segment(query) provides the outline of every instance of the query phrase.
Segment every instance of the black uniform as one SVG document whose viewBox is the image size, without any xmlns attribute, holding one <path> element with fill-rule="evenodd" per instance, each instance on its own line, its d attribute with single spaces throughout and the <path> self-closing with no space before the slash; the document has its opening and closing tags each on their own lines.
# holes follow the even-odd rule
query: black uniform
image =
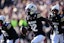
<svg viewBox="0 0 64 43">
<path fill-rule="evenodd" d="M 40 35 L 41 34 L 45 36 L 44 30 L 43 29 L 43 25 L 45 25 L 41 22 L 43 21 L 48 23 L 53 27 L 52 23 L 47 19 L 46 19 L 42 17 L 38 17 L 39 14 L 34 14 L 30 16 L 28 14 L 27 21 L 29 26 L 30 26 L 29 30 L 32 30 L 35 34 L 36 35 Z"/>
<path fill-rule="evenodd" d="M 11 25 L 10 23 L 4 23 L 2 27 L 2 31 L 3 30 L 8 34 L 7 39 L 12 40 L 10 39 L 14 40 L 12 39 L 18 39 L 18 35 L 14 29 Z"/>
<path fill-rule="evenodd" d="M 54 30 L 60 31 L 58 32 L 61 33 L 60 25 L 60 21 L 61 19 L 60 15 L 57 14 L 57 15 L 50 16 L 50 20 L 52 21 L 55 28 Z"/>
</svg>

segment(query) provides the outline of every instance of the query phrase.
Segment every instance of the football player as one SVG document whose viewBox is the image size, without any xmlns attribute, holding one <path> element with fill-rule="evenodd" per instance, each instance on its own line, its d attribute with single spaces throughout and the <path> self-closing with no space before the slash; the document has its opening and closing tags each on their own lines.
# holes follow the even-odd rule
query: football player
<svg viewBox="0 0 64 43">
<path fill-rule="evenodd" d="M 26 18 L 28 24 L 27 28 L 28 27 L 27 29 L 30 31 L 33 31 L 35 35 L 35 36 L 31 42 L 32 43 L 43 43 L 41 42 L 46 43 L 44 42 L 46 38 L 45 37 L 45 32 L 44 31 L 46 30 L 42 29 L 42 28 L 46 22 L 51 26 L 53 27 L 52 23 L 50 23 L 52 22 L 47 19 L 42 17 L 41 17 L 39 13 L 37 13 L 37 6 L 35 4 L 31 3 L 27 5 L 25 9 L 27 13 L 27 18 L 26 16 L 27 20 Z"/>
<path fill-rule="evenodd" d="M 52 43 L 59 43 L 60 35 L 60 30 L 61 32 L 60 26 L 60 22 L 61 18 L 59 14 L 58 15 L 59 9 L 59 5 L 57 4 L 53 6 L 51 10 L 52 10 L 52 15 L 50 15 L 50 20 L 52 21 L 55 28 L 53 31 L 55 32 L 53 33 L 55 34 L 51 35 L 51 39 Z"/>
<path fill-rule="evenodd" d="M 6 42 L 3 43 L 18 43 L 19 40 L 18 37 L 19 39 L 18 35 L 11 24 L 7 22 L 5 22 L 5 16 L 0 15 L 0 21 L 1 21 L 3 22 L 0 22 L 1 24 L 0 23 L 3 33 L 5 38 L 7 39 Z M 6 33 L 5 35 L 4 33 L 5 31 Z"/>
</svg>

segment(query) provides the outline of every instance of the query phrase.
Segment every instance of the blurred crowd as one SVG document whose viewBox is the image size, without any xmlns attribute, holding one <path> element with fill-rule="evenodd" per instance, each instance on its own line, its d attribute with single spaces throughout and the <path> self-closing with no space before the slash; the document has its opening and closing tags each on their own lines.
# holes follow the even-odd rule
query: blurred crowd
<svg viewBox="0 0 64 43">
<path fill-rule="evenodd" d="M 14 27 L 18 34 L 20 35 L 19 30 L 20 25 L 21 27 L 21 20 L 25 20 L 26 18 L 26 13 L 25 9 L 26 5 L 32 3 L 36 4 L 37 8 L 38 6 L 38 11 L 41 15 L 42 16 L 46 18 L 48 18 L 51 13 L 51 10 L 52 6 L 57 5 L 55 4 L 59 4 L 60 10 L 59 8 L 59 13 L 62 14 L 62 9 L 64 6 L 64 0 L 0 0 L 0 15 L 5 15 L 6 17 L 6 22 L 11 22 L 11 23 Z M 27 38 L 27 36 L 23 36 L 22 35 L 20 36 L 25 37 L 23 38 L 25 43 L 29 43 L 25 41 L 29 40 L 27 41 L 30 41 L 32 39 L 33 35 L 32 34 L 34 33 L 30 32 L 32 33 L 27 33 L 29 34 Z M 26 39 L 27 39 L 27 40 L 26 40 Z"/>
</svg>

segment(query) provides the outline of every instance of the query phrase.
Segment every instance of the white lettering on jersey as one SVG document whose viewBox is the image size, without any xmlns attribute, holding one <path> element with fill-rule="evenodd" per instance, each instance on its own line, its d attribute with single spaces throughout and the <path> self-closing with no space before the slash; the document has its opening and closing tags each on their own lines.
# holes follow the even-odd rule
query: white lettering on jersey
<svg viewBox="0 0 64 43">
<path fill-rule="evenodd" d="M 39 30 L 36 29 L 37 25 L 36 26 L 36 21 L 32 21 L 27 23 L 31 26 L 32 31 L 37 32 Z"/>
<path fill-rule="evenodd" d="M 56 29 L 56 31 L 58 31 L 58 27 L 59 23 L 55 22 L 53 22 L 53 24 Z"/>
</svg>

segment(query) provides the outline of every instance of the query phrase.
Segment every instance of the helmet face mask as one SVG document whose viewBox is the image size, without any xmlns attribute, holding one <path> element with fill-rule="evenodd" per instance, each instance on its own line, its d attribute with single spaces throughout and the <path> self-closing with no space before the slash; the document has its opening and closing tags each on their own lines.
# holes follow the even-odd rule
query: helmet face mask
<svg viewBox="0 0 64 43">
<path fill-rule="evenodd" d="M 58 10 L 57 9 L 53 9 L 52 12 L 54 14 L 58 14 Z"/>
<path fill-rule="evenodd" d="M 51 7 L 51 9 L 52 13 L 56 15 L 57 15 L 60 9 L 60 8 L 59 4 L 57 4 Z"/>
</svg>

